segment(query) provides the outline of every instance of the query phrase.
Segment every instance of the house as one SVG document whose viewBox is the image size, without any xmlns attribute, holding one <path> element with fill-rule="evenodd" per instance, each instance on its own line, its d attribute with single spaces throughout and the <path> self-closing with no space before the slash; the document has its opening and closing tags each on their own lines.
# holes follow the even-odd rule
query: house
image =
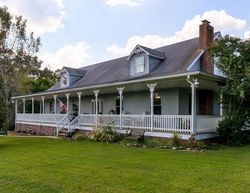
<svg viewBox="0 0 250 193">
<path fill-rule="evenodd" d="M 218 86 L 226 80 L 223 75 L 214 64 L 213 59 L 209 53 L 208 48 L 212 43 L 222 37 L 220 32 L 215 32 L 209 21 L 204 20 L 199 27 L 199 37 L 154 49 L 138 45 L 132 50 L 129 56 L 123 57 L 77 69 L 68 67 L 64 67 L 61 72 L 60 82 L 44 92 L 20 96 L 16 96 L 12 98 L 15 103 L 16 119 L 16 131 L 28 131 L 38 135 L 57 135 L 61 130 L 66 129 L 71 132 L 77 129 L 84 131 L 92 130 L 100 121 L 104 124 L 113 124 L 118 132 L 125 133 L 129 132 L 133 129 L 142 129 L 146 131 L 144 135 L 156 137 L 171 137 L 175 131 L 180 134 L 183 139 L 187 139 L 192 135 L 199 139 L 214 137 L 216 128 L 218 123 L 222 118 L 223 110 L 219 100 Z M 34 113 L 35 100 L 40 102 L 40 113 Z M 32 112 L 27 112 L 26 105 L 26 101 L 31 101 L 32 105 Z"/>
</svg>

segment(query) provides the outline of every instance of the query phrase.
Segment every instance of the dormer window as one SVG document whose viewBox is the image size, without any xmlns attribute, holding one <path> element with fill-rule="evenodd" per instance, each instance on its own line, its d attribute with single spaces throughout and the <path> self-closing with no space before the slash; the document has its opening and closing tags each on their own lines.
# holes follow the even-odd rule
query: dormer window
<svg viewBox="0 0 250 193">
<path fill-rule="evenodd" d="M 142 45 L 137 45 L 130 54 L 127 59 L 129 61 L 130 65 L 130 76 L 140 76 L 145 75 L 149 73 L 160 64 L 161 61 L 165 60 L 165 54 L 155 49 L 151 49 L 146 47 L 140 46 Z"/>
<path fill-rule="evenodd" d="M 78 81 L 85 75 L 87 71 L 86 70 L 78 69 L 67 67 L 63 67 L 62 72 L 61 70 L 60 81 L 60 86 L 61 88 L 65 88 L 70 86 Z"/>
<path fill-rule="evenodd" d="M 133 58 L 133 62 L 134 70 L 135 74 L 144 73 L 145 69 L 145 61 L 144 56 L 138 56 Z"/>
<path fill-rule="evenodd" d="M 60 80 L 61 84 L 61 88 L 64 88 L 69 86 L 69 75 L 67 71 L 65 70 L 64 69 L 61 73 L 61 77 Z"/>
</svg>

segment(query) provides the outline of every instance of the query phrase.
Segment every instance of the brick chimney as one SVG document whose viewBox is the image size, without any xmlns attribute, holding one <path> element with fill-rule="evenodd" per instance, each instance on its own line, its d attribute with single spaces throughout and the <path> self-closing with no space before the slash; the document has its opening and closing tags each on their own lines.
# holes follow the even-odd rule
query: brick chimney
<svg viewBox="0 0 250 193">
<path fill-rule="evenodd" d="M 209 73 L 214 73 L 213 59 L 211 55 L 208 51 L 209 46 L 213 43 L 214 35 L 214 28 L 211 26 L 209 21 L 205 20 L 203 20 L 201 25 L 199 27 L 199 47 L 200 49 L 204 49 L 204 53 L 201 58 L 201 71 L 203 71 Z"/>
</svg>

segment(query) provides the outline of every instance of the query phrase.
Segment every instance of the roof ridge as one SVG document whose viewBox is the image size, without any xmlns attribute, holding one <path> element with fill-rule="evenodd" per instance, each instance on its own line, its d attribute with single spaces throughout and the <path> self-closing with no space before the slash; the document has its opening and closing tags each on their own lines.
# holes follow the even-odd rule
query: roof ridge
<svg viewBox="0 0 250 193">
<path fill-rule="evenodd" d="M 126 58 L 130 55 L 125 55 L 127 56 L 123 56 L 121 57 L 115 58 L 101 62 L 96 63 L 92 64 L 89 65 L 84 67 L 78 68 L 80 71 L 80 69 L 83 70 L 86 68 L 94 66 L 100 64 L 116 60 L 124 58 Z M 148 48 L 154 50 L 161 52 L 160 50 L 157 50 L 168 46 L 170 46 L 174 45 L 188 41 L 194 40 L 195 39 L 199 37 L 195 37 L 195 38 L 188 39 L 183 41 L 178 42 L 163 46 L 155 48 Z M 142 45 L 136 44 L 140 46 Z M 145 47 L 144 45 L 143 47 Z"/>
</svg>

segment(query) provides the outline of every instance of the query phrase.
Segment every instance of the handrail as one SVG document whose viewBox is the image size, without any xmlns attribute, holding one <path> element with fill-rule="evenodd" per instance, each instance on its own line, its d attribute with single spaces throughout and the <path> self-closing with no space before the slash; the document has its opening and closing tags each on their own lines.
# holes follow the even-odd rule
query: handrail
<svg viewBox="0 0 250 193">
<path fill-rule="evenodd" d="M 76 126 L 80 123 L 80 118 L 79 120 L 80 116 L 79 114 L 78 116 L 73 119 L 73 120 L 69 122 L 68 132 L 71 132 L 75 130 Z"/>
<path fill-rule="evenodd" d="M 67 124 L 69 120 L 68 119 L 68 114 L 66 114 L 57 124 L 57 137 L 58 135 L 60 130 Z"/>
</svg>

